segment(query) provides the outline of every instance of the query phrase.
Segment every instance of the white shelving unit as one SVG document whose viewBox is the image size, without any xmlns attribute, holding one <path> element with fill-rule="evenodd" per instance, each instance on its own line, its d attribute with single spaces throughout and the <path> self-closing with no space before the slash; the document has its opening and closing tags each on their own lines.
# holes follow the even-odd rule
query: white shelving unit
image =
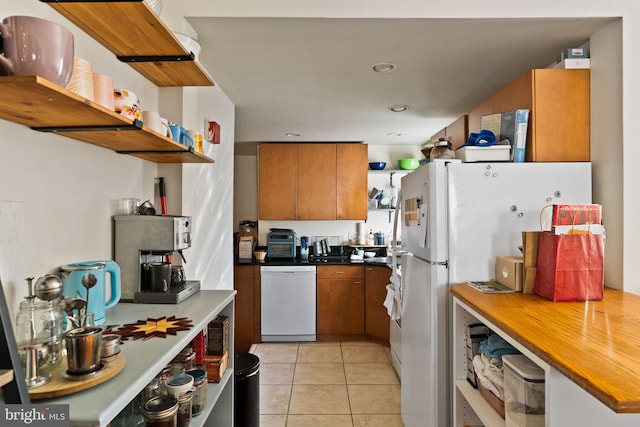
<svg viewBox="0 0 640 427">
<path fill-rule="evenodd" d="M 474 388 L 467 380 L 467 360 L 465 346 L 465 330 L 468 325 L 482 323 L 487 326 L 495 333 L 499 335 L 539 366 L 544 369 L 548 378 L 550 369 L 549 365 L 544 362 L 488 320 L 480 315 L 467 305 L 454 297 L 453 308 L 453 380 L 454 384 L 452 401 L 453 405 L 453 427 L 459 427 L 470 426 L 505 427 L 505 421 L 491 405 L 487 402 L 478 389 Z M 546 393 L 545 402 L 547 408 L 549 408 L 549 393 Z M 548 420 L 546 425 L 550 425 Z"/>
<path fill-rule="evenodd" d="M 35 403 L 58 404 L 68 404 L 71 426 L 107 426 L 170 361 L 202 330 L 218 315 L 229 316 L 229 366 L 220 382 L 208 384 L 208 402 L 204 411 L 192 419 L 191 426 L 223 425 L 228 426 L 233 425 L 233 410 L 234 404 L 233 375 L 234 297 L 236 290 L 202 290 L 179 304 L 144 304 L 120 303 L 106 313 L 106 324 L 127 324 L 150 318 L 154 319 L 166 316 L 186 317 L 192 321 L 194 328 L 161 338 L 129 340 L 123 342 L 121 350 L 126 359 L 125 368 L 112 379 L 86 390 L 57 398 L 33 401 Z"/>
</svg>

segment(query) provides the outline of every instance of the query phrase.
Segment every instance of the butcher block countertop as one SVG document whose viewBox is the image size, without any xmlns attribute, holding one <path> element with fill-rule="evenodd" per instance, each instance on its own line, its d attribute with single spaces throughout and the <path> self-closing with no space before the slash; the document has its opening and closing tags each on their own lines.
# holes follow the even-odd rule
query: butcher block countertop
<svg viewBox="0 0 640 427">
<path fill-rule="evenodd" d="M 507 294 L 489 294 L 478 291 L 465 284 L 457 284 L 450 287 L 451 293 L 530 351 L 616 412 L 621 413 L 640 413 L 640 296 L 612 289 L 605 289 L 603 301 L 575 302 L 552 302 L 534 294 L 511 293 Z"/>
</svg>

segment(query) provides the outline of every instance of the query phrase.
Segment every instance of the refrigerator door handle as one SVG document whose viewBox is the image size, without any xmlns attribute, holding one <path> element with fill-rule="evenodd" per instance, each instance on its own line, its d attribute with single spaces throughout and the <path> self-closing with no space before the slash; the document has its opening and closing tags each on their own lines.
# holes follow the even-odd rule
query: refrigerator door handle
<svg viewBox="0 0 640 427">
<path fill-rule="evenodd" d="M 448 261 L 444 261 L 438 262 L 433 261 L 425 260 L 429 265 L 436 266 L 445 266 L 447 269 L 448 267 Z"/>
</svg>

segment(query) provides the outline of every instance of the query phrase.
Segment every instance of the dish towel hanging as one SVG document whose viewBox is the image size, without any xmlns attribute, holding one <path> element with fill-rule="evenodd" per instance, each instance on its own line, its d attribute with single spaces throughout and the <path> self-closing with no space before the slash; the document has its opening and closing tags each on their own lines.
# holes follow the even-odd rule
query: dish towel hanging
<svg viewBox="0 0 640 427">
<path fill-rule="evenodd" d="M 390 316 L 391 320 L 397 320 L 401 318 L 400 303 L 400 294 L 396 291 L 396 286 L 392 276 L 391 283 L 386 286 L 387 294 L 385 300 L 383 304 L 385 308 L 386 307 L 388 315 Z"/>
</svg>

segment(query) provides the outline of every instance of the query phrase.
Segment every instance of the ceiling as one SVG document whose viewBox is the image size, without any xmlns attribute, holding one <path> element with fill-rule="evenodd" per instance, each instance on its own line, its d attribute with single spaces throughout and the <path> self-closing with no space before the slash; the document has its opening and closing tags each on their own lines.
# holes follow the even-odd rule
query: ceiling
<svg viewBox="0 0 640 427">
<path fill-rule="evenodd" d="M 362 141 L 372 144 L 422 144 L 443 127 L 472 109 L 493 92 L 530 69 L 549 67 L 562 49 L 587 45 L 590 36 L 610 22 L 610 18 L 566 19 L 355 19 L 287 18 L 189 18 L 203 48 L 199 60 L 236 107 L 236 142 L 275 141 L 301 142 L 322 141 Z M 373 64 L 391 62 L 397 67 L 390 73 L 372 72 Z M 405 103 L 410 109 L 400 113 L 389 111 L 388 106 Z M 290 132 L 300 136 L 286 136 Z"/>
</svg>

